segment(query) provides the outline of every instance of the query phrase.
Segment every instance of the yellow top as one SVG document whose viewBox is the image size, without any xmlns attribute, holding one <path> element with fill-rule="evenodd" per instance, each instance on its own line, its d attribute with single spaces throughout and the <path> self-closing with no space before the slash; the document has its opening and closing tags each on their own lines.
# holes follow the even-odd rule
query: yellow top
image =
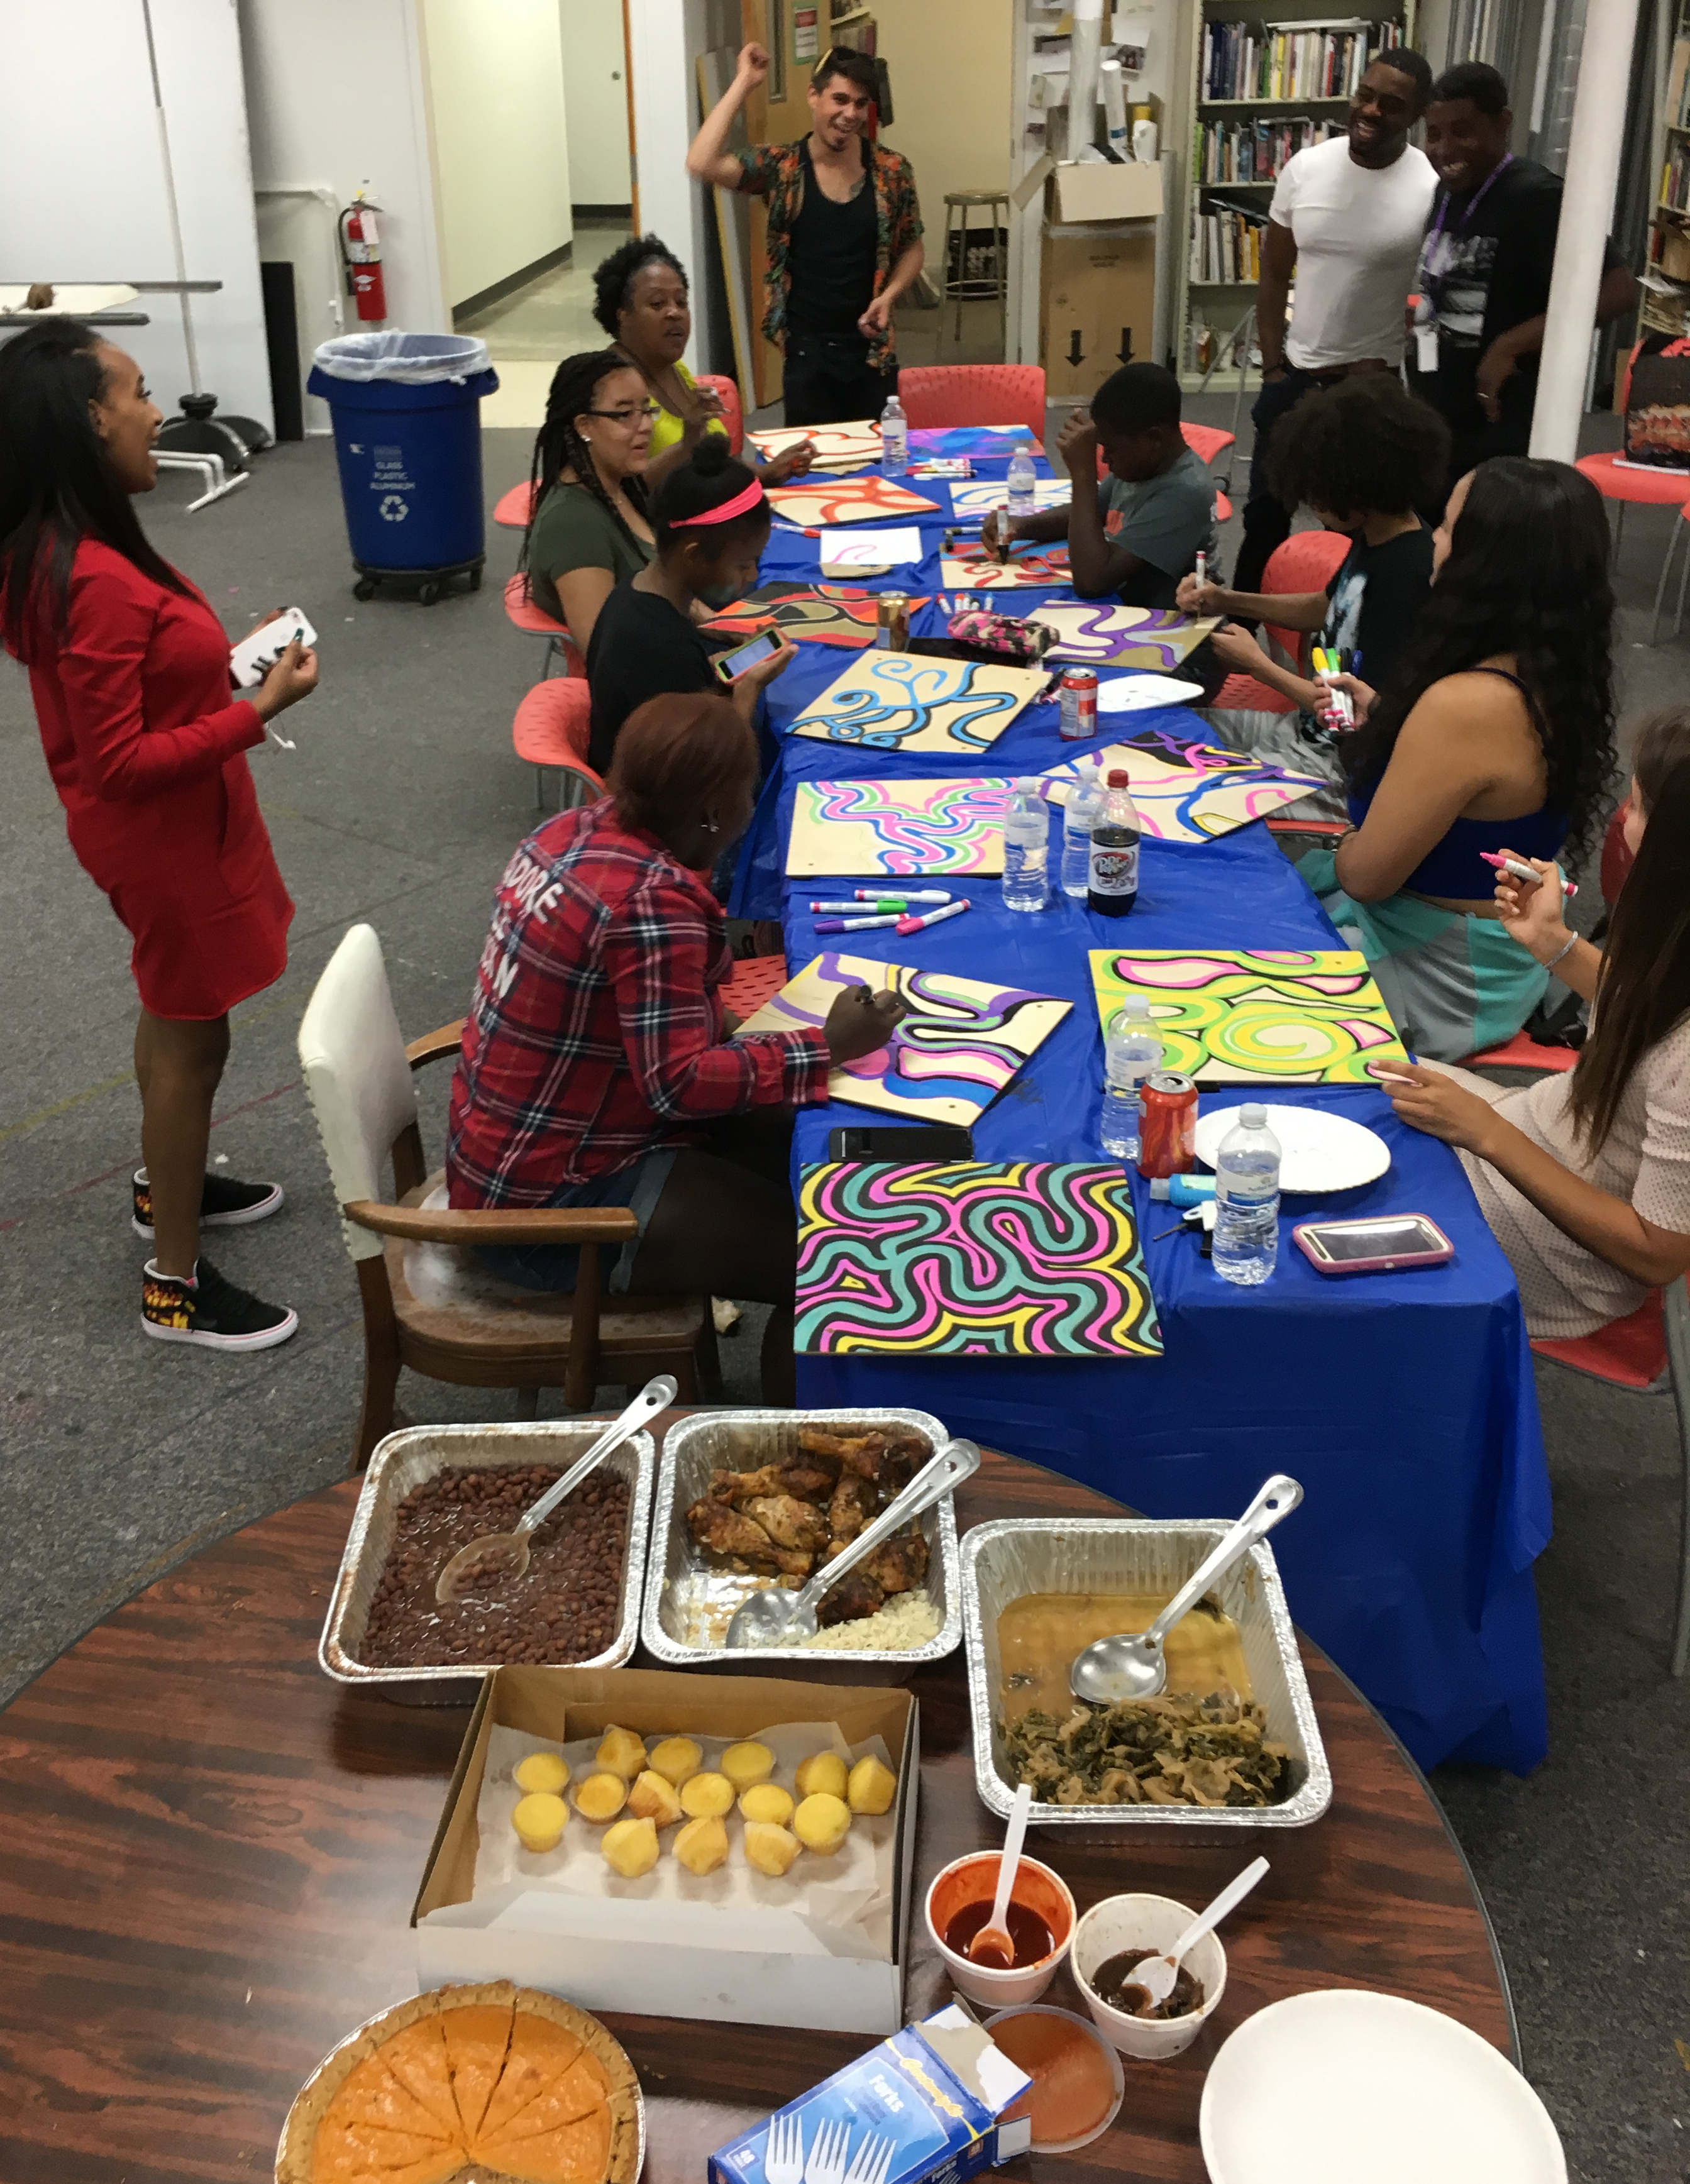
<svg viewBox="0 0 1690 2184">
<path fill-rule="evenodd" d="M 648 460 L 658 457 L 679 443 L 684 434 L 683 420 L 659 403 L 658 416 L 654 424 L 648 454 Z M 678 359 L 674 367 L 677 376 L 689 392 L 695 387 L 696 382 L 685 364 Z M 725 429 L 720 423 L 713 423 L 707 429 L 721 432 Z"/>
</svg>

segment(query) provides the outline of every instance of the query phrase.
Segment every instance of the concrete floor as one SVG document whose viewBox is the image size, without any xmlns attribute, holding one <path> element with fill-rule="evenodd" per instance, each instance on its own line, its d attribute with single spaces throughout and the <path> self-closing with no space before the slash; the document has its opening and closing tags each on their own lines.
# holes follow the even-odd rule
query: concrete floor
<svg viewBox="0 0 1690 2184">
<path fill-rule="evenodd" d="M 0 662 L 0 758 L 12 787 L 0 816 L 0 1005 L 9 1033 L 0 1061 L 0 1299 L 11 1334 L 0 1368 L 0 1698 L 125 1597 L 221 1533 L 343 1474 L 359 1387 L 361 1344 L 356 1293 L 298 1075 L 294 1035 L 310 987 L 348 925 L 368 918 L 382 934 L 400 1022 L 412 1035 L 462 1012 L 498 872 L 534 818 L 533 777 L 510 752 L 510 717 L 538 667 L 538 647 L 508 627 L 499 600 L 517 534 L 492 529 L 486 587 L 427 610 L 399 599 L 354 602 L 329 446 L 321 441 L 273 450 L 245 493 L 189 517 L 184 482 L 167 481 L 143 510 L 159 547 L 205 588 L 233 637 L 269 606 L 298 600 L 321 630 L 323 687 L 287 720 L 299 749 L 257 753 L 254 772 L 298 911 L 284 980 L 239 1011 L 213 1146 L 235 1175 L 279 1178 L 289 1201 L 278 1219 L 220 1241 L 214 1255 L 233 1277 L 299 1307 L 302 1333 L 285 1348 L 240 1360 L 148 1344 L 137 1329 L 143 1246 L 128 1229 L 128 1173 L 139 1155 L 130 1050 L 134 1006 L 123 935 L 69 852 L 20 671 Z M 1690 1892 L 1684 1883 L 1690 1780 L 1690 1687 L 1664 1674 L 1677 1530 L 1677 1440 L 1670 1398 L 1620 1394 L 1540 1363 L 1539 1390 L 1556 1490 L 1557 1536 L 1539 1566 L 1553 1736 L 1551 1758 L 1531 1780 L 1447 1768 L 1436 1783 L 1497 1920 L 1520 2012 L 1526 2064 L 1566 2137 L 1572 2176 L 1592 2184 L 1666 2184 L 1690 2175 Z M 1634 510 L 1618 560 L 1626 723 L 1690 688 L 1690 641 L 1642 646 L 1668 514 Z M 416 1419 L 510 1416 L 510 1400 L 405 1379 L 399 1400 Z M 529 435 L 485 435 L 488 501 L 527 473 Z M 755 1332 L 722 1346 L 734 1398 L 755 1395 Z M 446 1072 L 422 1080 L 426 1134 L 438 1159 Z M 1194 406 L 1206 422 L 1230 422 L 1225 396 Z M 1612 421 L 1592 421 L 1592 443 L 1612 444 Z"/>
</svg>

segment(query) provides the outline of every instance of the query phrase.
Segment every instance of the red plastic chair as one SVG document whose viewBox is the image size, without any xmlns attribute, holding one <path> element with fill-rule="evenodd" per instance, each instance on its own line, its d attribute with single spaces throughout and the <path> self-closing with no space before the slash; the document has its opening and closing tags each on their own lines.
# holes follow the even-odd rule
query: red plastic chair
<svg viewBox="0 0 1690 2184">
<path fill-rule="evenodd" d="M 533 488 L 526 482 L 511 488 L 500 497 L 495 506 L 493 517 L 495 522 L 510 527 L 527 528 L 533 504 Z"/>
<path fill-rule="evenodd" d="M 585 660 L 566 625 L 546 614 L 529 598 L 527 575 L 520 571 L 507 580 L 504 591 L 505 609 L 512 625 L 525 634 L 544 637 L 548 644 L 541 679 L 550 677 L 554 658 L 563 660 L 565 676 L 583 679 L 586 673 Z"/>
<path fill-rule="evenodd" d="M 898 393 L 911 429 L 941 429 L 960 426 L 1023 425 L 1035 441 L 1043 443 L 1046 407 L 1046 376 L 1042 368 L 1034 365 L 912 366 L 899 372 Z"/>
<path fill-rule="evenodd" d="M 1682 520 L 1690 497 L 1690 473 L 1621 466 L 1616 454 L 1596 454 L 1578 458 L 1574 466 L 1593 483 L 1604 499 L 1616 504 L 1620 513 L 1614 529 L 1613 551 L 1616 556 L 1621 542 L 1626 507 L 1635 504 L 1675 506 Z M 1661 605 L 1679 533 L 1676 521 L 1670 533 L 1656 591 L 1649 643 L 1655 643 Z M 1675 636 L 1682 620 L 1684 591 L 1682 581 Z M 1690 548 L 1687 548 L 1686 575 L 1690 577 Z"/>
<path fill-rule="evenodd" d="M 1600 889 L 1604 902 L 1611 906 L 1615 901 L 1634 861 L 1634 855 L 1625 841 L 1623 831 L 1627 806 L 1625 803 L 1612 816 L 1604 838 L 1600 862 Z"/>
<path fill-rule="evenodd" d="M 543 792 L 546 770 L 555 770 L 563 777 L 568 796 L 561 794 L 557 810 L 594 800 L 604 793 L 604 782 L 585 761 L 589 739 L 590 693 L 586 680 L 569 676 L 543 680 L 519 702 L 512 723 L 512 743 L 518 757 L 536 768 L 536 809 L 544 809 Z"/>
<path fill-rule="evenodd" d="M 739 959 L 722 989 L 722 999 L 743 1022 L 777 994 L 788 981 L 788 967 L 784 955 L 756 956 Z"/>
<path fill-rule="evenodd" d="M 1346 535 L 1312 530 L 1294 533 L 1269 555 L 1263 574 L 1263 590 L 1265 594 L 1300 593 L 1325 589 L 1348 552 L 1351 542 Z M 1247 674 L 1229 676 L 1212 702 L 1217 710 L 1250 710 L 1283 713 L 1296 710 L 1294 702 Z M 1302 672 L 1308 634 L 1264 623 L 1265 633 L 1298 671 Z"/>
<path fill-rule="evenodd" d="M 722 422 L 728 432 L 731 454 L 738 457 L 744 446 L 745 422 L 740 395 L 736 382 L 728 376 L 711 374 L 696 375 L 695 383 L 699 387 L 714 390 L 721 401 L 722 410 Z"/>
<path fill-rule="evenodd" d="M 1576 1067 L 1579 1056 L 1576 1049 L 1542 1045 L 1522 1030 L 1508 1040 L 1467 1057 L 1462 1067 L 1470 1067 L 1481 1064 L 1496 1067 L 1534 1068 L 1553 1072 L 1565 1072 Z"/>
<path fill-rule="evenodd" d="M 1187 444 L 1206 465 L 1212 465 L 1218 454 L 1235 443 L 1235 435 L 1223 429 L 1181 421 L 1181 432 Z"/>
</svg>

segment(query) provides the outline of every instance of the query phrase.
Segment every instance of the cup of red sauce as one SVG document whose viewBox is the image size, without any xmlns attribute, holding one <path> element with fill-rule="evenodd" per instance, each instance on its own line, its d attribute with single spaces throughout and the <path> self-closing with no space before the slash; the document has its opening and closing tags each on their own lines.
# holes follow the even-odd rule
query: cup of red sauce
<svg viewBox="0 0 1690 2184">
<path fill-rule="evenodd" d="M 1015 1964 L 1009 1969 L 969 1960 L 968 1942 L 989 1920 L 1001 1863 L 999 1852 L 984 1851 L 958 1859 L 941 1870 L 929 1887 L 925 1905 L 929 1933 L 957 1990 L 968 1997 L 999 2007 L 1035 2000 L 1046 1991 L 1069 1950 L 1077 1919 L 1075 1902 L 1062 1878 L 1047 1866 L 1024 1856 L 1020 1861 L 1012 1895 L 1008 1926 L 1017 1947 Z"/>
</svg>

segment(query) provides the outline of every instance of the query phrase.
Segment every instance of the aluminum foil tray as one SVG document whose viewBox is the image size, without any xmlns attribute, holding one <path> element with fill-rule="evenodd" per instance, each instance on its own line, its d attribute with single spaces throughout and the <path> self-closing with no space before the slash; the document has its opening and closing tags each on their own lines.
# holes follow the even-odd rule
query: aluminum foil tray
<svg viewBox="0 0 1690 2184">
<path fill-rule="evenodd" d="M 919 1519 L 931 1548 L 925 1586 L 943 1618 L 940 1633 L 919 1649 L 847 1651 L 797 1646 L 729 1652 L 723 1640 L 731 1614 L 759 1580 L 711 1568 L 699 1554 L 684 1521 L 687 1508 L 707 1490 L 711 1468 L 751 1468 L 796 1454 L 800 1425 L 845 1435 L 884 1426 L 920 1436 L 934 1452 L 951 1437 L 932 1414 L 895 1407 L 795 1412 L 749 1409 L 694 1413 L 669 1429 L 658 1472 L 641 1635 L 644 1650 L 663 1663 L 680 1668 L 727 1667 L 742 1674 L 767 1664 L 799 1664 L 819 1681 L 903 1682 L 920 1666 L 953 1652 L 962 1641 L 962 1624 L 957 1540 L 952 1499 L 948 1496 Z"/>
<path fill-rule="evenodd" d="M 377 1667 L 361 1658 L 371 1602 L 393 1544 L 398 1507 L 410 1491 L 446 1468 L 494 1468 L 554 1461 L 567 1468 L 604 1429 L 604 1419 L 513 1424 L 425 1426 L 398 1431 L 382 1440 L 371 1458 L 352 1521 L 319 1648 L 320 1665 L 336 1680 L 380 1689 L 386 1696 L 433 1704 L 472 1703 L 483 1678 L 498 1663 L 442 1666 Z M 594 1669 L 616 1668 L 627 1663 L 637 1645 L 655 1462 L 655 1445 L 650 1434 L 640 1432 L 605 1458 L 602 1468 L 628 1483 L 630 1502 L 621 1606 L 613 1643 L 599 1655 L 569 1665 Z"/>
<path fill-rule="evenodd" d="M 1007 1772 L 997 1723 L 1000 1673 L 997 1635 L 998 1616 L 1012 1601 L 1034 1592 L 1094 1592 L 1172 1596 L 1224 1535 L 1225 1521 L 1100 1520 L 1090 1523 L 1047 1519 L 992 1521 L 968 1530 L 961 1557 L 977 1790 L 993 1813 L 1007 1817 L 1016 1786 Z M 1227 1830 L 1297 1828 L 1318 1819 L 1332 1800 L 1331 1778 L 1274 1558 L 1267 1543 L 1258 1544 L 1213 1592 L 1238 1625 L 1254 1697 L 1265 1708 L 1269 1736 L 1290 1748 L 1291 1792 L 1275 1806 L 1223 1808 L 1143 1804 L 1067 1806 L 1035 1802 L 1034 1825 Z"/>
</svg>

